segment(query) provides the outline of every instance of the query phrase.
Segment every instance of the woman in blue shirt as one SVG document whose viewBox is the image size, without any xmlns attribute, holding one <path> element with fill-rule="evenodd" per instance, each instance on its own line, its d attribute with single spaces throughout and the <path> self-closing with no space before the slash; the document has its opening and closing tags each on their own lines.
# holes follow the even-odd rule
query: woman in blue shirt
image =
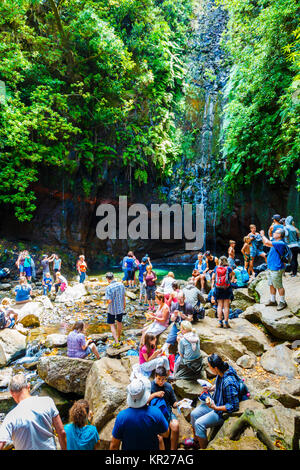
<svg viewBox="0 0 300 470">
<path fill-rule="evenodd" d="M 88 424 L 89 410 L 89 403 L 85 400 L 82 399 L 75 402 L 69 412 L 69 417 L 70 423 L 64 426 L 66 434 L 67 440 L 67 450 L 94 450 L 99 440 L 99 435 L 96 427 L 92 425 Z"/>
</svg>

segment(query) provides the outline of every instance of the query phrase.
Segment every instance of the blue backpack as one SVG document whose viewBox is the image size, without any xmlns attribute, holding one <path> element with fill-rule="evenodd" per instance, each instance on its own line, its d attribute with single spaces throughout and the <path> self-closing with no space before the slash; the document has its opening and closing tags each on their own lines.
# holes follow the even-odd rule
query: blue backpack
<svg viewBox="0 0 300 470">
<path fill-rule="evenodd" d="M 244 268 L 243 268 L 239 271 L 241 271 L 241 277 L 243 284 L 247 284 L 249 280 L 249 275 L 246 269 Z"/>
<path fill-rule="evenodd" d="M 169 417 L 170 417 L 168 408 L 166 404 L 166 401 L 162 398 L 157 398 L 159 397 L 152 399 L 150 403 L 150 406 L 154 406 L 158 407 L 164 416 L 167 421 L 169 421 Z"/>
</svg>

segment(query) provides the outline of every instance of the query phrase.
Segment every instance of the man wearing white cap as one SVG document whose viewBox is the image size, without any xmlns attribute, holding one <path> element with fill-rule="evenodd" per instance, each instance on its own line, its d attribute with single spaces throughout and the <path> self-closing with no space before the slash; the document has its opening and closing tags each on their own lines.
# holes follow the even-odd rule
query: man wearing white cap
<svg viewBox="0 0 300 470">
<path fill-rule="evenodd" d="M 123 410 L 117 415 L 112 434 L 112 438 L 110 446 L 110 450 L 119 450 L 122 441 L 122 450 L 159 450 L 158 434 L 164 434 L 168 429 L 168 423 L 164 416 L 158 407 L 152 406 L 148 406 L 148 401 L 151 394 L 151 382 L 145 377 L 139 377 L 131 382 L 127 388 L 127 403 L 129 408 Z"/>
</svg>

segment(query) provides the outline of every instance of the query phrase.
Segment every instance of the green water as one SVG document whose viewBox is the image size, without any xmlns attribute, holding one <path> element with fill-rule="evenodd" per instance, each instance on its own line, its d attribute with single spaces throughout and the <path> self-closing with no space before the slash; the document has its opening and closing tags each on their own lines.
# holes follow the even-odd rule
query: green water
<svg viewBox="0 0 300 470">
<path fill-rule="evenodd" d="M 159 281 L 163 280 L 163 277 L 167 275 L 170 270 L 174 273 L 175 279 L 180 279 L 187 280 L 188 277 L 190 277 L 193 270 L 194 265 L 190 264 L 186 265 L 182 265 L 178 264 L 174 265 L 160 265 L 156 267 L 154 262 L 153 265 L 153 270 L 157 275 Z M 120 268 L 110 268 L 110 271 L 114 273 L 116 277 L 123 279 L 123 273 Z M 99 277 L 103 277 L 104 281 L 107 270 L 106 270 L 96 272 L 89 276 L 90 277 L 96 276 Z"/>
</svg>

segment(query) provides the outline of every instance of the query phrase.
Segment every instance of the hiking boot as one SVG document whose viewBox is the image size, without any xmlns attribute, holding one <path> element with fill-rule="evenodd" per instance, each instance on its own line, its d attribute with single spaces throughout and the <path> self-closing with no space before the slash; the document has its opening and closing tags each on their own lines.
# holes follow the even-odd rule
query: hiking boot
<svg viewBox="0 0 300 470">
<path fill-rule="evenodd" d="M 270 300 L 264 305 L 267 306 L 277 306 L 277 301 L 275 300 L 274 302 Z"/>
<path fill-rule="evenodd" d="M 218 327 L 219 328 L 223 328 L 223 322 L 219 322 Z"/>
<path fill-rule="evenodd" d="M 225 328 L 231 328 L 231 327 L 228 322 L 225 322 Z"/>
<path fill-rule="evenodd" d="M 285 309 L 287 307 L 287 303 L 284 301 L 285 302 L 280 301 L 278 305 L 277 310 L 278 311 Z"/>
</svg>

